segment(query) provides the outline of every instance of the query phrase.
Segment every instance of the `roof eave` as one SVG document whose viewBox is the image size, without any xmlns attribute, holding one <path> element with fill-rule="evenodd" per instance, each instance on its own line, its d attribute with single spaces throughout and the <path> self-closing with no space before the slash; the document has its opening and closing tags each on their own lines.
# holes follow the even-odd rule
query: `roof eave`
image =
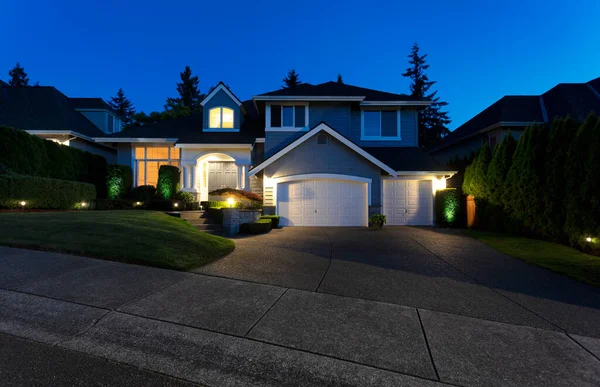
<svg viewBox="0 0 600 387">
<path fill-rule="evenodd" d="M 430 101 L 404 101 L 398 100 L 400 101 L 365 101 L 361 102 L 360 106 L 429 106 L 434 102 Z"/>
<path fill-rule="evenodd" d="M 166 142 L 173 143 L 177 142 L 178 138 L 149 138 L 131 137 L 127 138 L 121 137 L 98 137 L 93 139 L 93 141 L 101 143 L 126 143 L 133 142 L 140 143 L 142 142 L 147 143 L 153 143 Z"/>
<path fill-rule="evenodd" d="M 366 96 L 292 96 L 288 95 L 284 96 L 270 96 L 258 95 L 251 98 L 255 101 L 319 101 L 339 101 L 360 102 L 365 100 Z"/>
</svg>

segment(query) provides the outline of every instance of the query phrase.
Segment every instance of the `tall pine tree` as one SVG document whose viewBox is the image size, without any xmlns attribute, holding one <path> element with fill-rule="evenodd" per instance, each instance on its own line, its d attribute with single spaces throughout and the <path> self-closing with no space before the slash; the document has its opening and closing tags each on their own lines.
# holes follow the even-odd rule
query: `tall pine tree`
<svg viewBox="0 0 600 387">
<path fill-rule="evenodd" d="M 422 147 L 429 147 L 435 144 L 448 135 L 449 131 L 447 127 L 451 122 L 447 112 L 440 110 L 449 104 L 440 100 L 437 94 L 437 90 L 430 92 L 431 88 L 437 81 L 430 81 L 427 75 L 427 71 L 430 66 L 426 62 L 427 54 L 420 55 L 419 51 L 419 47 L 416 42 L 412 48 L 411 52 L 408 56 L 410 66 L 402 75 L 411 79 L 412 82 L 410 86 L 411 96 L 433 102 L 426 108 L 419 111 L 419 145 Z"/>
<path fill-rule="evenodd" d="M 339 84 L 343 84 L 344 83 L 343 80 L 341 73 L 338 73 L 337 79 L 337 83 Z"/>
<path fill-rule="evenodd" d="M 184 71 L 180 73 L 181 82 L 177 82 L 177 91 L 180 97 L 171 98 L 167 98 L 165 108 L 167 110 L 172 110 L 186 114 L 190 113 L 199 109 L 200 107 L 200 103 L 204 97 L 204 95 L 200 93 L 199 87 L 199 80 L 198 76 L 192 76 L 192 71 L 190 67 L 186 66 Z"/>
<path fill-rule="evenodd" d="M 295 87 L 301 84 L 299 73 L 294 69 L 290 69 L 292 70 L 289 70 L 287 76 L 281 81 L 285 84 L 281 88 L 288 88 Z"/>
<path fill-rule="evenodd" d="M 8 74 L 10 78 L 8 82 L 10 86 L 15 86 L 20 87 L 29 86 L 29 79 L 23 67 L 17 62 L 14 68 L 10 70 Z"/>
<path fill-rule="evenodd" d="M 121 117 L 125 126 L 129 126 L 132 122 L 133 115 L 135 114 L 135 107 L 131 101 L 126 97 L 124 92 L 122 88 L 120 88 L 117 93 L 116 97 L 111 97 L 111 99 L 108 103 Z"/>
</svg>

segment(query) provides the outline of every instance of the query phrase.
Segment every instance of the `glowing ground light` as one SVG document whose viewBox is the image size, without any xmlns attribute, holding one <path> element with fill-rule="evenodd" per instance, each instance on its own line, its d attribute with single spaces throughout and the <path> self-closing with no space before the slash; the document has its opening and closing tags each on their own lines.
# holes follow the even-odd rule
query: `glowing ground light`
<svg viewBox="0 0 600 387">
<path fill-rule="evenodd" d="M 137 205 L 135 206 L 140 206 L 141 205 L 141 201 L 140 203 L 139 201 L 135 203 Z"/>
<path fill-rule="evenodd" d="M 589 243 L 592 242 L 592 238 L 590 237 L 586 237 L 586 241 Z"/>
<path fill-rule="evenodd" d="M 81 205 L 83 207 L 84 207 L 88 204 L 86 202 L 82 202 Z"/>
<path fill-rule="evenodd" d="M 231 207 L 232 207 L 234 203 L 234 202 L 233 198 L 229 198 L 227 201 L 227 202 L 230 208 Z"/>
<path fill-rule="evenodd" d="M 25 201 L 21 201 L 20 204 L 23 208 L 26 204 L 26 202 Z"/>
<path fill-rule="evenodd" d="M 173 203 L 174 207 L 178 207 L 178 203 L 174 203 L 174 205 Z"/>
</svg>

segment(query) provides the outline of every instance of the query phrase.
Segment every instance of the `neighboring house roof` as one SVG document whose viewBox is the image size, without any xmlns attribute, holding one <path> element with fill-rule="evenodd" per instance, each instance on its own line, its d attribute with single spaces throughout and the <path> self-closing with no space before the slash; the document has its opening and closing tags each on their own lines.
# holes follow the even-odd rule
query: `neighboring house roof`
<svg viewBox="0 0 600 387">
<path fill-rule="evenodd" d="M 551 121 L 556 117 L 564 117 L 568 115 L 582 123 L 590 112 L 600 113 L 600 94 L 598 90 L 600 86 L 600 77 L 585 83 L 559 84 L 540 96 L 505 96 L 450 133 L 445 139 L 429 150 L 430 153 L 443 149 L 477 134 L 499 127 L 525 127 L 535 124 L 543 124 Z"/>
<path fill-rule="evenodd" d="M 65 132 L 69 131 L 88 137 L 99 137 L 105 134 L 79 112 L 73 109 L 68 98 L 54 87 L 48 86 L 20 87 L 2 86 L 0 93 L 0 124 L 22 130 L 33 131 Z"/>
<path fill-rule="evenodd" d="M 74 109 L 83 110 L 90 109 L 107 110 L 114 114 L 118 116 L 118 113 L 105 101 L 101 98 L 69 98 L 69 102 Z"/>
<path fill-rule="evenodd" d="M 401 101 L 428 102 L 405 94 L 397 94 L 359 87 L 331 81 L 315 85 L 309 84 L 301 84 L 295 87 L 285 88 L 261 94 L 254 97 L 255 100 L 260 100 L 266 97 L 355 97 L 362 101 Z"/>
<path fill-rule="evenodd" d="M 259 121 L 255 106 L 252 101 L 245 101 L 241 104 L 246 107 L 247 113 L 239 132 L 203 132 L 203 116 L 202 111 L 196 112 L 190 115 L 162 121 L 137 127 L 133 127 L 123 131 L 96 140 L 100 142 L 118 142 L 119 140 L 140 138 L 149 139 L 172 139 L 179 144 L 253 144 L 256 138 L 264 137 L 264 122 Z"/>
<path fill-rule="evenodd" d="M 9 86 L 9 84 L 1 80 L 0 81 L 0 86 Z"/>
</svg>

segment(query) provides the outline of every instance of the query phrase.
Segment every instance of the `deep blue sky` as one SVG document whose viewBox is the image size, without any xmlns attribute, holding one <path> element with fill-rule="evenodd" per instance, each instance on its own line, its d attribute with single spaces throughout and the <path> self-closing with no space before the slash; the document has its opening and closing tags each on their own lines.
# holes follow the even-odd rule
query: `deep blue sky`
<svg viewBox="0 0 600 387">
<path fill-rule="evenodd" d="M 454 129 L 505 94 L 539 94 L 560 82 L 585 82 L 600 75 L 600 2 L 596 0 L 445 1 L 299 1 L 133 1 L 45 1 L 3 0 L 0 4 L 0 37 L 0 79 L 7 80 L 7 72 L 18 60 L 24 66 L 32 82 L 55 86 L 70 97 L 111 97 L 121 86 L 140 111 L 162 110 L 165 98 L 176 94 L 175 83 L 186 64 L 200 77 L 201 92 L 223 79 L 241 99 L 279 88 L 288 69 L 295 67 L 304 82 L 317 83 L 334 80 L 340 71 L 346 83 L 398 93 L 408 92 L 408 80 L 400 76 L 407 66 L 406 56 L 415 40 L 429 54 L 430 78 L 438 81 L 439 96 L 450 103 L 448 107 Z"/>
</svg>

